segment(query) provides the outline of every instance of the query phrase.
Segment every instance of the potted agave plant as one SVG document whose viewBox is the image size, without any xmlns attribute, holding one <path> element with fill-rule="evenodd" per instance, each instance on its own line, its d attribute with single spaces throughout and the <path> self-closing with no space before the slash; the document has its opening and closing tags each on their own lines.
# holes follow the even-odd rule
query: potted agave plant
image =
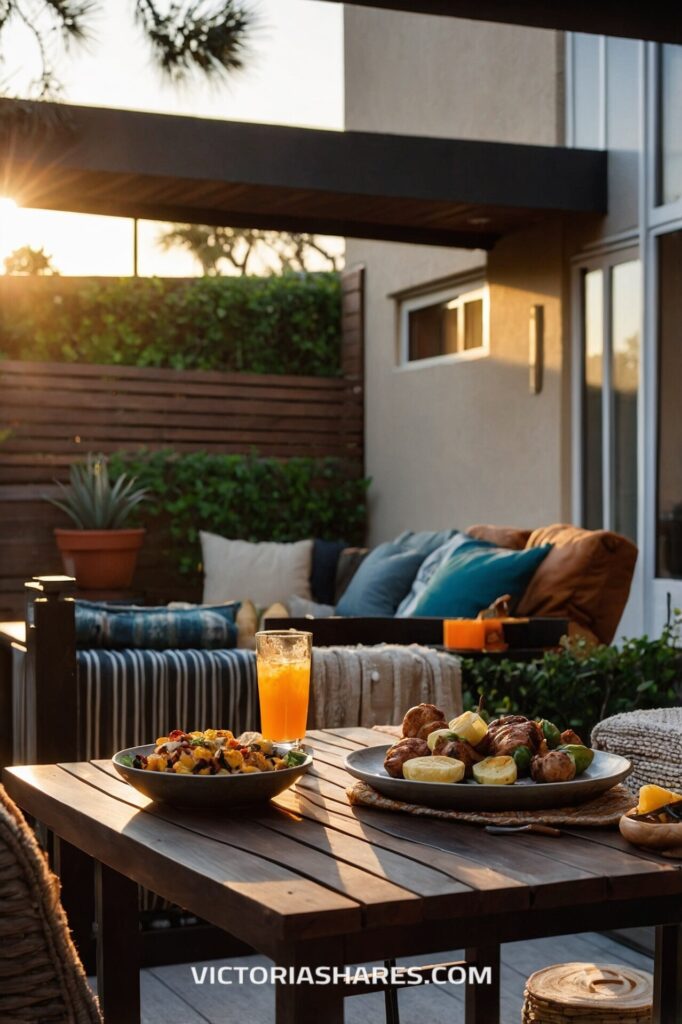
<svg viewBox="0 0 682 1024">
<path fill-rule="evenodd" d="M 56 528 L 54 532 L 66 574 L 76 577 L 77 585 L 82 589 L 105 590 L 125 589 L 131 585 L 138 554 L 145 532 L 144 528 L 132 528 L 127 526 L 132 511 L 147 497 L 148 491 L 143 488 L 134 489 L 138 479 L 122 474 L 112 484 L 105 456 L 89 454 L 85 462 L 73 464 L 70 469 L 70 481 L 68 486 L 55 481 L 62 492 L 60 497 L 46 499 L 52 504 L 64 511 L 75 524 L 75 529 Z"/>
</svg>

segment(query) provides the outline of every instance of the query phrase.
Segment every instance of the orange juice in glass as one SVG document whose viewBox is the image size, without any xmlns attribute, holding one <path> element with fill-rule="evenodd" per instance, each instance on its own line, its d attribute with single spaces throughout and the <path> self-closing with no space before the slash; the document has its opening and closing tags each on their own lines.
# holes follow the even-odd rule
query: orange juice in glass
<svg viewBox="0 0 682 1024">
<path fill-rule="evenodd" d="M 257 671 L 261 720 L 261 732 L 265 738 L 278 742 L 295 742 L 301 740 L 306 732 L 310 685 L 312 633 L 293 630 L 259 631 L 256 636 Z"/>
</svg>

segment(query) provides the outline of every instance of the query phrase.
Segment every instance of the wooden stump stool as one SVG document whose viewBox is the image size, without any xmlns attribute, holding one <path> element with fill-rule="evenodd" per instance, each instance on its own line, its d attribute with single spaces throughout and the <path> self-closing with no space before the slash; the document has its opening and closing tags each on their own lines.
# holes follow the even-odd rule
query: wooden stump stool
<svg viewBox="0 0 682 1024">
<path fill-rule="evenodd" d="M 550 966 L 532 974 L 527 982 L 521 1024 L 613 1024 L 651 1024 L 653 992 L 653 980 L 650 974 L 628 966 L 586 963 L 569 963 Z"/>
</svg>

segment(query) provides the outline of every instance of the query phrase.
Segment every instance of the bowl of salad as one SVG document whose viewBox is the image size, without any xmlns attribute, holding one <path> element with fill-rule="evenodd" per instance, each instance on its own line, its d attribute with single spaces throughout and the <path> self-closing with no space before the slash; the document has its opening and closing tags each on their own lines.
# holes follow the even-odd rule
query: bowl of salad
<svg viewBox="0 0 682 1024">
<path fill-rule="evenodd" d="M 152 800 L 182 807 L 236 806 L 269 800 L 291 786 L 313 764 L 310 750 L 289 745 L 279 745 L 254 732 L 244 733 L 237 737 L 228 729 L 212 729 L 188 732 L 176 729 L 154 743 L 125 749 L 113 755 L 113 766 L 125 781 Z"/>
</svg>

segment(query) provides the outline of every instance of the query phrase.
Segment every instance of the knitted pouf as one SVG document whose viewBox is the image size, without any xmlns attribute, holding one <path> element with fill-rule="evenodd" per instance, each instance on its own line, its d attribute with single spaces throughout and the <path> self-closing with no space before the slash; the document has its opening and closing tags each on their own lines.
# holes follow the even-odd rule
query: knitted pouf
<svg viewBox="0 0 682 1024">
<path fill-rule="evenodd" d="M 568 963 L 547 967 L 531 975 L 527 982 L 521 1024 L 651 1024 L 653 991 L 653 982 L 650 974 L 631 967 L 608 964 Z"/>
<path fill-rule="evenodd" d="M 596 725 L 592 732 L 592 746 L 627 757 L 632 762 L 633 770 L 630 776 L 623 782 L 634 793 L 644 784 L 655 784 L 674 790 L 682 790 L 682 707 L 671 707 L 651 710 L 639 710 L 618 714 L 604 720 Z"/>
<path fill-rule="evenodd" d="M 65 915 L 60 902 L 58 880 L 48 869 L 42 852 L 18 809 L 0 785 L 0 1021 L 4 1024 L 38 1024 L 101 1024 L 101 1018 L 95 997 L 90 989 L 69 932 Z"/>
</svg>

